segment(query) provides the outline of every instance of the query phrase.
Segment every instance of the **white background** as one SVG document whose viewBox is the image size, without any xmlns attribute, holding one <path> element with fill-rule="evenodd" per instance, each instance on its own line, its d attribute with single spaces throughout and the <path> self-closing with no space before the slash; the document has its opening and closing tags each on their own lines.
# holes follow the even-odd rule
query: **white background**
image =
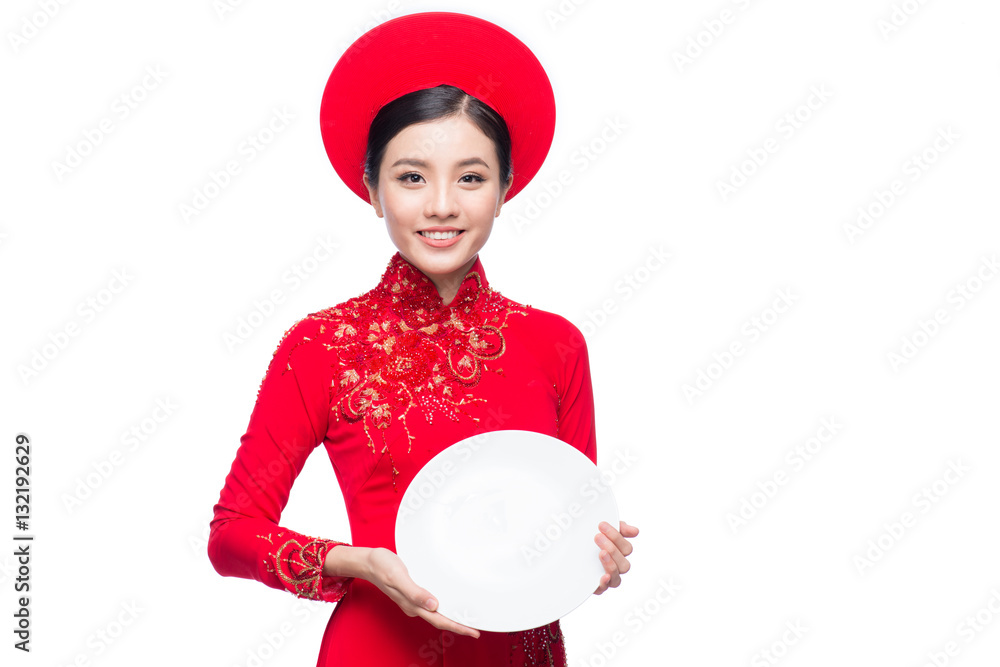
<svg viewBox="0 0 1000 667">
<path fill-rule="evenodd" d="M 537 179 L 506 206 L 482 255 L 491 284 L 512 299 L 567 316 L 587 332 L 596 394 L 600 462 L 627 450 L 636 461 L 614 481 L 622 517 L 642 529 L 623 585 L 573 611 L 563 622 L 571 665 L 767 665 L 766 649 L 783 665 L 922 664 L 995 665 L 1000 652 L 1000 458 L 997 431 L 1000 281 L 990 267 L 1000 251 L 997 205 L 999 6 L 986 0 L 625 2 L 539 3 L 242 2 L 221 15 L 213 2 L 53 2 L 7 0 L 3 8 L 0 239 L 0 312 L 4 313 L 1 486 L 8 489 L 1 564 L 3 664 L 216 665 L 313 665 L 331 605 L 298 603 L 291 594 L 215 573 L 204 550 L 209 521 L 270 355 L 285 329 L 304 315 L 372 288 L 393 251 L 379 218 L 340 182 L 322 150 L 317 111 L 327 76 L 345 47 L 378 19 L 432 9 L 470 11 L 510 29 L 534 50 L 554 83 L 558 113 L 555 141 Z M 22 431 L 32 438 L 31 655 L 13 649 L 13 440 Z M 349 539 L 343 500 L 323 452 L 308 461 L 281 523 L 306 534 Z M 190 221 L 179 213 L 230 159 L 242 170 Z M 239 146 L 266 127 L 276 108 L 295 115 L 250 161 Z M 224 341 L 276 289 L 283 299 L 238 346 Z M 311 264 L 318 237 L 339 245 L 332 259 Z M 83 161 L 67 173 L 54 166 L 82 145 Z M 794 450 L 819 434 L 809 461 L 798 465 Z M 296 286 L 285 273 L 307 264 L 316 270 Z M 151 421 L 159 400 L 176 406 L 162 423 Z M 122 438 L 132 428 L 147 430 L 133 448 Z M 103 118 L 113 129 L 87 150 Z M 565 169 L 571 182 L 553 197 L 554 183 Z M 875 212 L 870 223 L 857 225 L 859 207 Z M 136 106 L 122 118 L 122 94 Z"/>
</svg>

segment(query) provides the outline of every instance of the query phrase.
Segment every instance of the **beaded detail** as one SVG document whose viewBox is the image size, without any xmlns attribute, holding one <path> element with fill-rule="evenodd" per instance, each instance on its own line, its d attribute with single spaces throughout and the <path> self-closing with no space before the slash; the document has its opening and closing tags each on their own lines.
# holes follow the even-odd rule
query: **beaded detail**
<svg viewBox="0 0 1000 667">
<path fill-rule="evenodd" d="M 560 393 L 557 386 L 553 383 L 553 387 L 554 393 L 557 399 L 556 413 L 555 424 L 557 434 L 559 431 L 559 415 L 561 412 L 562 406 L 562 402 Z"/>
<path fill-rule="evenodd" d="M 276 534 L 278 546 L 270 552 L 264 560 L 265 567 L 268 571 L 277 575 L 287 589 L 299 597 L 307 599 L 335 602 L 345 595 L 350 578 L 330 578 L 334 583 L 333 587 L 324 588 L 324 576 L 322 570 L 326 556 L 330 549 L 346 543 L 303 536 L 290 531 L 283 531 Z M 256 535 L 275 546 L 270 533 L 266 536 Z"/>
<path fill-rule="evenodd" d="M 477 421 L 463 407 L 480 400 L 467 391 L 479 383 L 485 371 L 502 375 L 502 369 L 488 367 L 485 362 L 498 359 L 505 351 L 504 329 L 511 314 L 527 315 L 526 310 L 485 285 L 478 271 L 467 273 L 451 305 L 445 305 L 432 281 L 397 253 L 392 258 L 378 285 L 371 291 L 340 305 L 310 315 L 306 318 L 322 323 L 316 339 L 303 338 L 289 352 L 289 358 L 298 346 L 318 342 L 335 354 L 330 394 L 332 413 L 351 422 L 361 421 L 373 452 L 377 451 L 373 432 L 379 432 L 382 446 L 380 451 L 391 456 L 394 489 L 397 470 L 384 435 L 395 419 L 402 423 L 409 453 L 413 439 L 405 420 L 415 407 L 430 425 L 437 414 L 457 422 L 463 415 Z"/>
<path fill-rule="evenodd" d="M 524 631 L 508 633 L 510 644 L 509 663 L 511 667 L 567 667 L 567 661 L 564 648 L 564 638 L 557 620 L 545 626 Z"/>
</svg>

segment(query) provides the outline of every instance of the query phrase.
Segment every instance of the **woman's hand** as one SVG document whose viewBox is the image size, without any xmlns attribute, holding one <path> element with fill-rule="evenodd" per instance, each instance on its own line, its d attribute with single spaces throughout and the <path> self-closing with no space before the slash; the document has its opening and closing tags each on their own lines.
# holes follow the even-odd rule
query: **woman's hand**
<svg viewBox="0 0 1000 667">
<path fill-rule="evenodd" d="M 600 562 L 606 569 L 600 580 L 600 584 L 593 594 L 600 595 L 608 588 L 618 587 L 621 582 L 621 574 L 625 573 L 630 569 L 630 565 L 626 557 L 632 553 L 633 547 L 626 537 L 636 537 L 639 532 L 638 528 L 621 521 L 619 531 L 607 522 L 600 522 L 599 531 L 594 540 L 601 549 L 599 556 Z"/>
<path fill-rule="evenodd" d="M 462 625 L 436 612 L 438 602 L 427 590 L 420 587 L 410 578 L 407 569 L 398 555 L 386 548 L 373 548 L 369 553 L 368 558 L 369 580 L 391 599 L 409 616 L 419 616 L 438 629 L 451 631 L 457 634 L 478 638 L 480 634 L 478 630 Z"/>
</svg>

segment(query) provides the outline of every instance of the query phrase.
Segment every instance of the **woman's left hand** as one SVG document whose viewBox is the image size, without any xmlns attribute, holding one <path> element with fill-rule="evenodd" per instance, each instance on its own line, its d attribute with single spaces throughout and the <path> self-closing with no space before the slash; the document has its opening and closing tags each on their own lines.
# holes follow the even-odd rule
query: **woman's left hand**
<svg viewBox="0 0 1000 667">
<path fill-rule="evenodd" d="M 601 549 L 599 556 L 600 562 L 606 569 L 600 580 L 600 584 L 593 594 L 600 595 L 608 588 L 618 587 L 621 582 L 621 574 L 625 573 L 630 569 L 630 565 L 626 557 L 632 553 L 633 547 L 626 537 L 636 537 L 639 532 L 638 528 L 621 521 L 618 531 L 607 522 L 600 522 L 599 527 L 600 532 L 595 536 L 595 541 Z"/>
</svg>

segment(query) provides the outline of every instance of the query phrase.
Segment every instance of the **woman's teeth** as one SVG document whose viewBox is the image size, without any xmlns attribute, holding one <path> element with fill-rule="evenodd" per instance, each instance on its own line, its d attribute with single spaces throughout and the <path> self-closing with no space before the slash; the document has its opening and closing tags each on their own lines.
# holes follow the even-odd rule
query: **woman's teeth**
<svg viewBox="0 0 1000 667">
<path fill-rule="evenodd" d="M 437 232 L 421 231 L 420 234 L 428 238 L 436 240 L 444 240 L 453 238 L 459 235 L 460 231 Z"/>
</svg>

